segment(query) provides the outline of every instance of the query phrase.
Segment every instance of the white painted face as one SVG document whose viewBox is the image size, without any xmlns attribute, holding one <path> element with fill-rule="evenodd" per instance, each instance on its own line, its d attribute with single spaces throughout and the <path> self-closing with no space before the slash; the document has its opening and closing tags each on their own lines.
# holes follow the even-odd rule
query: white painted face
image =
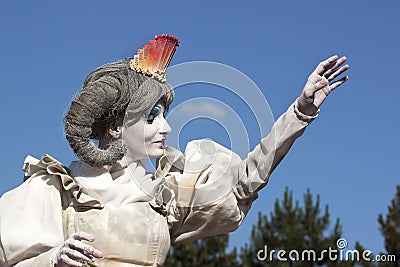
<svg viewBox="0 0 400 267">
<path fill-rule="evenodd" d="M 158 103 L 152 109 L 147 117 L 142 116 L 134 125 L 125 124 L 123 128 L 122 137 L 127 147 L 126 159 L 131 162 L 146 158 L 158 158 L 162 156 L 164 152 L 164 144 L 166 137 L 171 131 L 171 129 L 164 116 L 165 108 L 163 105 Z"/>
</svg>

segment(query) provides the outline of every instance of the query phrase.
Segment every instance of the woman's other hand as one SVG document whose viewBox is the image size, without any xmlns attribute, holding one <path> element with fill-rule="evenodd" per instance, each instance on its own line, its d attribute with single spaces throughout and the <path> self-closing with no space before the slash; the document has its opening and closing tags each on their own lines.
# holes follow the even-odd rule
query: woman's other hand
<svg viewBox="0 0 400 267">
<path fill-rule="evenodd" d="M 349 68 L 349 65 L 342 65 L 346 62 L 347 58 L 343 56 L 339 59 L 337 55 L 335 55 L 319 63 L 317 67 L 311 74 L 308 79 L 306 84 L 298 100 L 298 107 L 299 111 L 306 115 L 315 115 L 319 108 L 330 92 L 348 80 L 348 76 L 345 76 L 335 81 L 333 80 L 343 73 Z"/>
<path fill-rule="evenodd" d="M 59 267 L 74 266 L 78 267 L 87 266 L 83 263 L 88 262 L 93 262 L 95 258 L 99 258 L 103 257 L 102 252 L 82 242 L 82 240 L 92 242 L 94 241 L 94 237 L 84 232 L 81 232 L 73 234 L 66 240 L 61 248 L 57 252 L 54 266 Z"/>
</svg>

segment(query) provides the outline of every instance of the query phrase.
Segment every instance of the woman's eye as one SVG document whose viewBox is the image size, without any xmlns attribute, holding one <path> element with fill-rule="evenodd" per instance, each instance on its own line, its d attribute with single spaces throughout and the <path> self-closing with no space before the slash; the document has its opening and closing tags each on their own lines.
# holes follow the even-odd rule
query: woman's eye
<svg viewBox="0 0 400 267">
<path fill-rule="evenodd" d="M 154 106 L 150 112 L 147 118 L 147 122 L 150 123 L 152 123 L 155 118 L 156 117 L 157 117 L 161 110 L 161 107 L 157 106 Z"/>
</svg>

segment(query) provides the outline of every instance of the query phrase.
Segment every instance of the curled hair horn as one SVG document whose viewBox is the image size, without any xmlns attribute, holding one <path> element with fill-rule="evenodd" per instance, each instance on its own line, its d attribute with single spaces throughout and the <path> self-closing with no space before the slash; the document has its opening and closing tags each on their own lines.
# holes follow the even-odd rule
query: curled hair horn
<svg viewBox="0 0 400 267">
<path fill-rule="evenodd" d="M 118 111 L 115 107 L 115 103 L 119 102 L 121 91 L 117 88 L 121 88 L 121 84 L 124 84 L 126 73 L 116 72 L 111 73 L 109 72 L 100 75 L 96 72 L 88 76 L 97 76 L 86 80 L 83 88 L 79 95 L 72 101 L 70 108 L 64 120 L 65 124 L 65 128 L 66 138 L 74 152 L 83 162 L 93 166 L 98 166 L 111 165 L 121 158 L 125 155 L 126 149 L 122 140 L 114 140 L 107 149 L 99 149 L 89 138 L 98 138 L 97 134 L 94 132 L 93 127 L 96 122 L 103 120 L 105 116 L 109 118 L 115 118 Z M 126 63 L 121 62 L 126 70 Z"/>
</svg>

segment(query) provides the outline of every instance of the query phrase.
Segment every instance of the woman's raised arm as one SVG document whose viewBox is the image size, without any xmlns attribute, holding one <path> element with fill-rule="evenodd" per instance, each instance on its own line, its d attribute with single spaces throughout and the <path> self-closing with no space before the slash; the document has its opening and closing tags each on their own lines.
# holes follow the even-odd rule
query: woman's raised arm
<svg viewBox="0 0 400 267">
<path fill-rule="evenodd" d="M 171 236 L 173 242 L 191 241 L 209 236 L 225 233 L 235 230 L 242 222 L 251 206 L 252 202 L 257 198 L 259 192 L 268 182 L 269 176 L 286 154 L 297 138 L 302 135 L 308 125 L 317 117 L 319 108 L 329 93 L 347 80 L 347 76 L 335 81 L 333 80 L 347 70 L 349 65 L 342 66 L 346 59 L 333 56 L 319 64 L 309 77 L 300 96 L 274 124 L 269 134 L 249 153 L 247 159 L 241 160 L 235 153 L 209 140 L 199 140 L 189 143 L 186 148 L 182 172 L 170 173 L 169 181 L 176 186 L 175 194 L 177 198 L 177 209 L 171 214 L 174 222 L 170 224 Z"/>
</svg>

